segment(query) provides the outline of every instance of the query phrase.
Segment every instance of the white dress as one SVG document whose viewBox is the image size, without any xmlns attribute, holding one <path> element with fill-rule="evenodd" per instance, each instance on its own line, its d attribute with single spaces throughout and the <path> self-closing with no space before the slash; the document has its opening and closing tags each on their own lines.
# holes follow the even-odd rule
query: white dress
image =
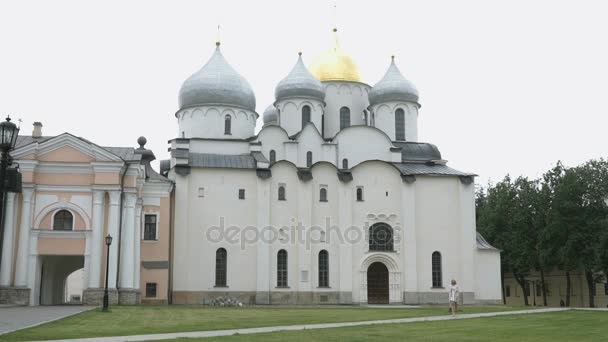
<svg viewBox="0 0 608 342">
<path fill-rule="evenodd" d="M 449 291 L 449 301 L 452 302 L 457 302 L 459 295 L 459 290 L 457 285 L 451 285 Z"/>
</svg>

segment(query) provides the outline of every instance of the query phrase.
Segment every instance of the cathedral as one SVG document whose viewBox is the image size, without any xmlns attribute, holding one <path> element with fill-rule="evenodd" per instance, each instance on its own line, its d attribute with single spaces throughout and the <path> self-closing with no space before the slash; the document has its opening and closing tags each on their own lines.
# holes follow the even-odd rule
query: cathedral
<svg viewBox="0 0 608 342">
<path fill-rule="evenodd" d="M 82 269 L 82 303 L 99 304 L 107 273 L 111 302 L 125 304 L 148 303 L 209 304 L 221 296 L 246 304 L 411 304 L 448 303 L 447 289 L 452 278 L 458 281 L 462 303 L 501 303 L 500 253 L 476 232 L 474 174 L 450 168 L 436 145 L 418 141 L 419 92 L 398 68 L 394 57 L 389 61 L 385 75 L 373 87 L 364 82 L 354 59 L 341 48 L 334 28 L 334 45 L 307 67 L 300 53 L 291 71 L 275 86 L 275 101 L 267 106 L 260 118 L 253 89 L 222 54 L 219 41 L 206 64 L 186 80 L 180 88 L 176 135 L 169 141 L 170 160 L 161 160 L 159 173 L 152 168 L 153 152 L 145 148 L 146 138 L 138 139 L 139 148 L 103 147 L 69 133 L 48 137 L 41 134 L 41 123 L 36 123 L 32 136 L 20 136 L 12 157 L 19 163 L 23 179 L 22 193 L 8 193 L 0 276 L 0 301 L 33 305 L 65 303 L 67 276 Z M 264 121 L 261 130 L 255 134 L 257 120 Z M 104 240 L 107 235 L 115 237 L 109 247 Z"/>
</svg>

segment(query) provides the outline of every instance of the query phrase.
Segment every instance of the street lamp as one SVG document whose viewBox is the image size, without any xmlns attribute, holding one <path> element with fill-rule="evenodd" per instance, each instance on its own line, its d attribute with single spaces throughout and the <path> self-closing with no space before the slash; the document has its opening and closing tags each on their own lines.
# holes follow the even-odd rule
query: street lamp
<svg viewBox="0 0 608 342">
<path fill-rule="evenodd" d="M 0 123 L 0 150 L 1 154 L 0 165 L 0 265 L 1 263 L 2 251 L 4 236 L 4 207 L 5 193 L 11 188 L 10 183 L 7 187 L 7 171 L 8 167 L 11 163 L 11 159 L 9 156 L 8 152 L 14 148 L 18 137 L 19 127 L 10 121 L 12 120 L 8 116 L 5 121 Z"/>
<path fill-rule="evenodd" d="M 103 311 L 108 311 L 109 304 L 108 289 L 108 282 L 109 266 L 109 262 L 110 246 L 112 242 L 112 235 L 108 234 L 105 239 L 105 241 L 107 248 L 106 272 L 105 277 L 105 285 L 103 301 Z"/>
</svg>

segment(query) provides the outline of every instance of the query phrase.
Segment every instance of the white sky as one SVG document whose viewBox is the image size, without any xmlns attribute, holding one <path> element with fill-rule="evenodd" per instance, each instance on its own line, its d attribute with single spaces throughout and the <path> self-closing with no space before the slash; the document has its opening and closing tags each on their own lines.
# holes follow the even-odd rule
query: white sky
<svg viewBox="0 0 608 342">
<path fill-rule="evenodd" d="M 259 115 L 273 101 L 274 87 L 292 68 L 300 50 L 307 64 L 330 47 L 332 26 L 337 22 L 341 46 L 357 60 L 365 82 L 373 85 L 381 78 L 389 64 L 389 56 L 395 53 L 400 71 L 418 87 L 420 93 L 419 140 L 436 144 L 451 167 L 480 174 L 479 183 L 501 179 L 505 174 L 539 176 L 559 159 L 570 165 L 607 155 L 608 32 L 607 3 L 602 1 L 384 1 L 338 1 L 337 19 L 333 14 L 333 1 L 222 1 L 0 1 L 0 114 L 23 119 L 22 134 L 30 134 L 33 121 L 42 121 L 44 135 L 54 135 L 67 131 L 105 146 L 136 146 L 137 137 L 144 134 L 159 160 L 168 158 L 167 141 L 177 135 L 177 95 L 182 82 L 205 63 L 214 50 L 218 23 L 221 27 L 222 50 L 227 59 L 254 87 Z"/>
</svg>

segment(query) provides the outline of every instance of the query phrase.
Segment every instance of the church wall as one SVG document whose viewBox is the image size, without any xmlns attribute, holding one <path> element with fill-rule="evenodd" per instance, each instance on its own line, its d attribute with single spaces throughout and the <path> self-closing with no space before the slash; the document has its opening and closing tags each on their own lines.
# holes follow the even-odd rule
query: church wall
<svg viewBox="0 0 608 342">
<path fill-rule="evenodd" d="M 297 145 L 298 149 L 298 157 L 296 163 L 297 167 L 307 167 L 307 152 L 312 152 L 312 162 L 313 164 L 320 161 L 327 161 L 333 164 L 334 160 L 324 160 L 323 158 L 322 145 L 323 141 L 317 130 L 311 125 L 308 125 L 300 134 L 297 139 L 298 143 Z"/>
<path fill-rule="evenodd" d="M 390 150 L 392 145 L 388 137 L 381 132 L 373 128 L 363 126 L 359 127 L 352 127 L 344 130 L 336 137 L 335 141 L 337 145 L 338 153 L 337 164 L 341 168 L 343 158 L 348 159 L 349 168 L 353 168 L 360 163 L 369 160 L 379 160 L 390 161 L 392 157 Z"/>
<path fill-rule="evenodd" d="M 340 131 L 340 116 L 339 111 L 341 107 L 345 106 L 350 109 L 351 117 L 351 125 L 364 125 L 363 112 L 369 106 L 368 93 L 371 87 L 362 83 L 353 82 L 325 81 L 323 84 L 325 88 L 326 95 L 325 100 L 326 104 L 325 111 L 325 124 L 324 139 L 332 138 Z"/>
<path fill-rule="evenodd" d="M 279 125 L 286 130 L 288 135 L 293 135 L 299 132 L 303 129 L 302 124 L 302 108 L 307 104 L 311 109 L 311 121 L 317 128 L 320 133 L 322 126 L 323 104 L 318 100 L 302 98 L 291 98 L 279 101 L 275 105 L 279 111 Z"/>
<path fill-rule="evenodd" d="M 417 127 L 418 109 L 417 104 L 401 102 L 391 101 L 382 104 L 374 105 L 372 108 L 375 118 L 375 127 L 385 132 L 393 141 L 396 140 L 395 127 L 395 111 L 400 108 L 404 110 L 405 118 L 405 140 L 416 142 L 418 141 Z"/>
<path fill-rule="evenodd" d="M 499 304 L 502 302 L 502 288 L 500 274 L 501 263 L 500 262 L 500 252 L 493 250 L 475 250 L 475 300 Z"/>
<path fill-rule="evenodd" d="M 249 142 L 245 141 L 228 141 L 206 140 L 202 140 L 192 139 L 189 143 L 189 151 L 193 153 L 204 153 L 227 154 L 249 154 L 250 150 L 249 148 L 250 146 Z"/>
<path fill-rule="evenodd" d="M 245 139 L 254 135 L 255 124 L 257 119 L 257 114 L 252 111 L 235 107 L 219 106 L 202 106 L 184 109 L 177 113 L 179 126 L 178 137 L 183 138 L 209 138 L 232 139 Z M 231 134 L 224 134 L 224 125 L 226 116 L 231 116 Z"/>
</svg>

